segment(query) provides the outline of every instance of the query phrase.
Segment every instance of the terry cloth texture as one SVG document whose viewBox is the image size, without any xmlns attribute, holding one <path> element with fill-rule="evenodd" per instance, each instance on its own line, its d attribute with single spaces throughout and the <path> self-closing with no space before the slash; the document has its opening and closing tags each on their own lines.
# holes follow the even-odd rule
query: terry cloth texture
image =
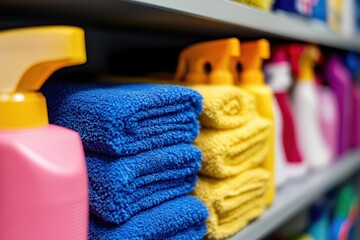
<svg viewBox="0 0 360 240">
<path fill-rule="evenodd" d="M 151 78 L 129 78 L 131 79 L 123 78 L 111 78 L 112 81 L 120 83 L 127 83 L 133 81 L 147 83 L 154 83 L 158 81 L 162 83 L 173 85 L 177 84 L 194 89 L 207 99 L 203 106 L 204 110 L 200 117 L 201 122 L 203 127 L 219 129 L 224 129 L 240 127 L 245 124 L 251 119 L 253 118 L 257 111 L 256 108 L 256 102 L 255 97 L 238 87 L 223 85 L 216 85 L 188 84 L 186 83 L 173 81 L 155 80 Z"/>
<path fill-rule="evenodd" d="M 195 187 L 197 179 L 197 172 L 200 168 L 201 162 L 201 151 L 193 145 L 187 144 L 180 144 L 141 153 L 134 156 L 120 157 L 87 152 L 86 157 L 89 177 L 90 197 L 90 210 L 105 221 L 120 224 L 124 223 L 137 213 L 155 206 L 166 201 L 186 194 L 192 191 Z"/>
<path fill-rule="evenodd" d="M 244 125 L 256 116 L 256 105 L 255 98 L 250 94 L 237 87 L 232 86 L 206 85 L 191 85 L 191 88 L 199 92 L 205 100 L 204 103 L 203 112 L 200 117 L 200 122 L 203 127 L 218 129 L 223 129 L 236 128 Z"/>
<path fill-rule="evenodd" d="M 234 177 L 220 180 L 206 177 L 200 177 L 195 190 L 194 195 L 204 202 L 204 204 L 209 208 L 210 216 L 207 221 L 208 230 L 207 231 L 207 235 L 209 238 L 218 239 L 229 237 L 240 230 L 248 224 L 248 222 L 262 214 L 266 206 L 266 200 L 265 196 L 269 181 L 270 176 L 268 172 L 260 168 L 249 170 Z"/>
<path fill-rule="evenodd" d="M 188 196 L 184 196 L 164 203 L 148 210 L 141 212 L 122 225 L 121 226 L 105 223 L 93 215 L 90 220 L 89 239 L 92 240 L 135 240 L 169 239 L 182 240 L 202 239 L 205 235 L 206 231 L 206 225 L 205 221 L 208 217 L 208 212 L 203 203 L 194 197 Z"/>
<path fill-rule="evenodd" d="M 200 173 L 204 175 L 216 178 L 224 178 L 233 176 L 251 168 L 256 167 L 263 163 L 269 151 L 268 139 L 269 139 L 271 123 L 267 120 L 259 117 L 255 117 L 247 124 L 238 128 L 226 130 L 209 129 L 203 128 L 194 143 L 197 146 L 202 150 L 204 161 Z M 207 98 L 205 98 L 206 103 Z"/>
<path fill-rule="evenodd" d="M 131 155 L 153 149 L 180 143 L 192 143 L 198 134 L 199 128 L 198 118 L 202 110 L 202 96 L 194 90 L 185 87 L 168 85 L 146 84 L 107 84 L 103 83 L 87 84 L 73 84 L 46 84 L 41 90 L 47 99 L 50 122 L 77 131 L 81 136 L 85 150 L 120 156 Z"/>
</svg>

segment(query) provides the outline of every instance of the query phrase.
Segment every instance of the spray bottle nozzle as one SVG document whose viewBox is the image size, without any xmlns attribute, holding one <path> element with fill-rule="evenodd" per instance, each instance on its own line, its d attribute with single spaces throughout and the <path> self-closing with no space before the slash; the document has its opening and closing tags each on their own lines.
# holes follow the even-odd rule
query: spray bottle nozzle
<svg viewBox="0 0 360 240">
<path fill-rule="evenodd" d="M 12 129 L 38 127 L 48 125 L 46 102 L 42 94 L 36 92 L 53 72 L 63 67 L 85 63 L 86 59 L 84 37 L 84 33 L 82 29 L 75 27 L 57 26 L 55 27 L 36 27 L 4 31 L 0 32 L 0 76 L 0 129 Z"/>
<path fill-rule="evenodd" d="M 234 38 L 204 42 L 192 45 L 186 48 L 181 52 L 178 63 L 177 70 L 175 76 L 175 80 L 180 81 L 184 81 L 188 83 L 197 83 L 220 84 L 234 84 L 235 78 L 234 80 L 232 65 L 233 59 L 240 55 L 240 43 L 238 39 Z"/>
<path fill-rule="evenodd" d="M 314 69 L 315 65 L 320 61 L 321 53 L 318 47 L 314 45 L 292 44 L 287 46 L 287 51 L 289 55 L 292 68 L 294 74 L 298 80 L 302 80 L 304 81 L 314 79 L 315 74 Z"/>
<path fill-rule="evenodd" d="M 259 39 L 261 40 L 245 42 L 241 44 L 241 55 L 237 59 L 243 67 L 242 71 L 237 74 L 239 79 L 238 83 L 246 83 L 255 84 L 264 83 L 264 75 L 262 71 L 262 65 L 264 59 L 268 59 L 270 56 L 270 46 L 269 42 L 265 39 Z"/>
</svg>

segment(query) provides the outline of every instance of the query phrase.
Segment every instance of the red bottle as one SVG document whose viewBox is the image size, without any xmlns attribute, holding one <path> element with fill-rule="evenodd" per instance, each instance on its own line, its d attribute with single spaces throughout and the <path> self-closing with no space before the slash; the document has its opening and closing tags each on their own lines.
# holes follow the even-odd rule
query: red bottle
<svg viewBox="0 0 360 240">
<path fill-rule="evenodd" d="M 277 46 L 272 49 L 271 59 L 267 63 L 264 68 L 267 80 L 274 92 L 275 97 L 280 110 L 281 116 L 283 125 L 282 128 L 282 142 L 286 160 L 286 175 L 290 178 L 302 176 L 306 173 L 306 167 L 302 155 L 300 151 L 295 129 L 294 117 L 290 100 L 288 93 L 292 83 L 290 49 L 286 46 Z"/>
</svg>

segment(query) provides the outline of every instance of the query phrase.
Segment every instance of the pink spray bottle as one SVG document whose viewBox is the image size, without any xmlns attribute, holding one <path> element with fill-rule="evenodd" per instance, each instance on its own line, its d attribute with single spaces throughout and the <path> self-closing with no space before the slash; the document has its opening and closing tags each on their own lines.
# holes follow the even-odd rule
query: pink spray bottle
<svg viewBox="0 0 360 240">
<path fill-rule="evenodd" d="M 300 152 L 295 129 L 294 116 L 288 92 L 292 84 L 291 63 L 289 48 L 286 44 L 282 46 L 276 46 L 272 48 L 271 58 L 264 67 L 264 71 L 266 76 L 266 80 L 274 92 L 276 101 L 276 105 L 280 111 L 276 111 L 276 117 L 281 120 L 282 126 L 280 126 L 281 130 L 281 141 L 277 144 L 281 145 L 285 154 L 285 172 L 279 174 L 284 174 L 288 178 L 294 178 L 302 176 L 306 173 L 306 167 L 303 160 L 302 153 Z"/>
<path fill-rule="evenodd" d="M 333 90 L 328 86 L 328 82 L 324 77 L 323 70 L 324 60 L 323 55 L 317 66 L 318 70 L 316 73 L 316 82 L 318 97 L 319 101 L 321 104 L 319 115 L 320 126 L 321 130 L 324 140 L 330 151 L 332 160 L 336 160 L 338 156 L 338 147 L 339 125 L 339 116 L 336 96 Z"/>
<path fill-rule="evenodd" d="M 339 116 L 339 120 L 338 151 L 338 155 L 343 155 L 350 146 L 351 119 L 352 102 L 351 95 L 351 77 L 350 72 L 346 68 L 337 54 L 333 54 L 329 59 L 326 64 L 325 71 L 325 76 L 330 86 L 335 93 L 337 101 L 338 110 Z"/>
<path fill-rule="evenodd" d="M 48 124 L 48 119 L 46 101 L 43 95 L 37 91 L 52 73 L 62 67 L 84 63 L 86 60 L 83 30 L 75 27 L 58 26 L 60 27 L 38 27 L 4 31 L 0 32 L 0 108 L 0 240 L 87 240 L 88 218 L 88 195 L 87 174 L 83 149 L 80 137 L 76 132 L 57 126 Z"/>
</svg>

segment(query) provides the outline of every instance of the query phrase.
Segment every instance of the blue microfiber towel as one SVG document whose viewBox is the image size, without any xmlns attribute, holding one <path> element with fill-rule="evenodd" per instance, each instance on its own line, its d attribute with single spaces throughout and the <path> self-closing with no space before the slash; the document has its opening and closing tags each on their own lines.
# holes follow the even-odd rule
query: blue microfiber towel
<svg viewBox="0 0 360 240">
<path fill-rule="evenodd" d="M 119 157 L 108 155 L 103 155 L 96 153 L 86 152 L 86 157 L 88 170 L 90 191 L 90 210 L 107 222 L 110 222 L 119 224 L 123 223 L 142 210 L 147 209 L 179 196 L 187 194 L 194 189 L 197 179 L 197 171 L 199 171 L 201 163 L 201 151 L 196 147 L 190 144 L 179 144 L 141 153 L 134 156 Z"/>
<path fill-rule="evenodd" d="M 206 225 L 205 221 L 208 216 L 208 211 L 201 201 L 194 197 L 190 196 L 184 196 L 164 203 L 148 210 L 142 212 L 136 215 L 124 224 L 120 226 L 103 222 L 99 219 L 97 217 L 91 216 L 90 222 L 89 237 L 90 240 L 122 240 L 129 239 L 133 240 L 160 239 L 172 239 L 181 240 L 202 239 L 206 233 Z"/>
<path fill-rule="evenodd" d="M 202 96 L 195 91 L 185 87 L 168 85 L 150 84 L 106 84 L 102 83 L 84 84 L 46 84 L 41 90 L 46 97 L 48 105 L 49 119 L 51 123 L 75 130 L 80 134 L 85 148 L 91 151 L 114 155 L 131 155 L 144 151 L 180 143 L 192 143 L 199 131 L 199 124 L 197 119 L 202 110 Z"/>
</svg>

